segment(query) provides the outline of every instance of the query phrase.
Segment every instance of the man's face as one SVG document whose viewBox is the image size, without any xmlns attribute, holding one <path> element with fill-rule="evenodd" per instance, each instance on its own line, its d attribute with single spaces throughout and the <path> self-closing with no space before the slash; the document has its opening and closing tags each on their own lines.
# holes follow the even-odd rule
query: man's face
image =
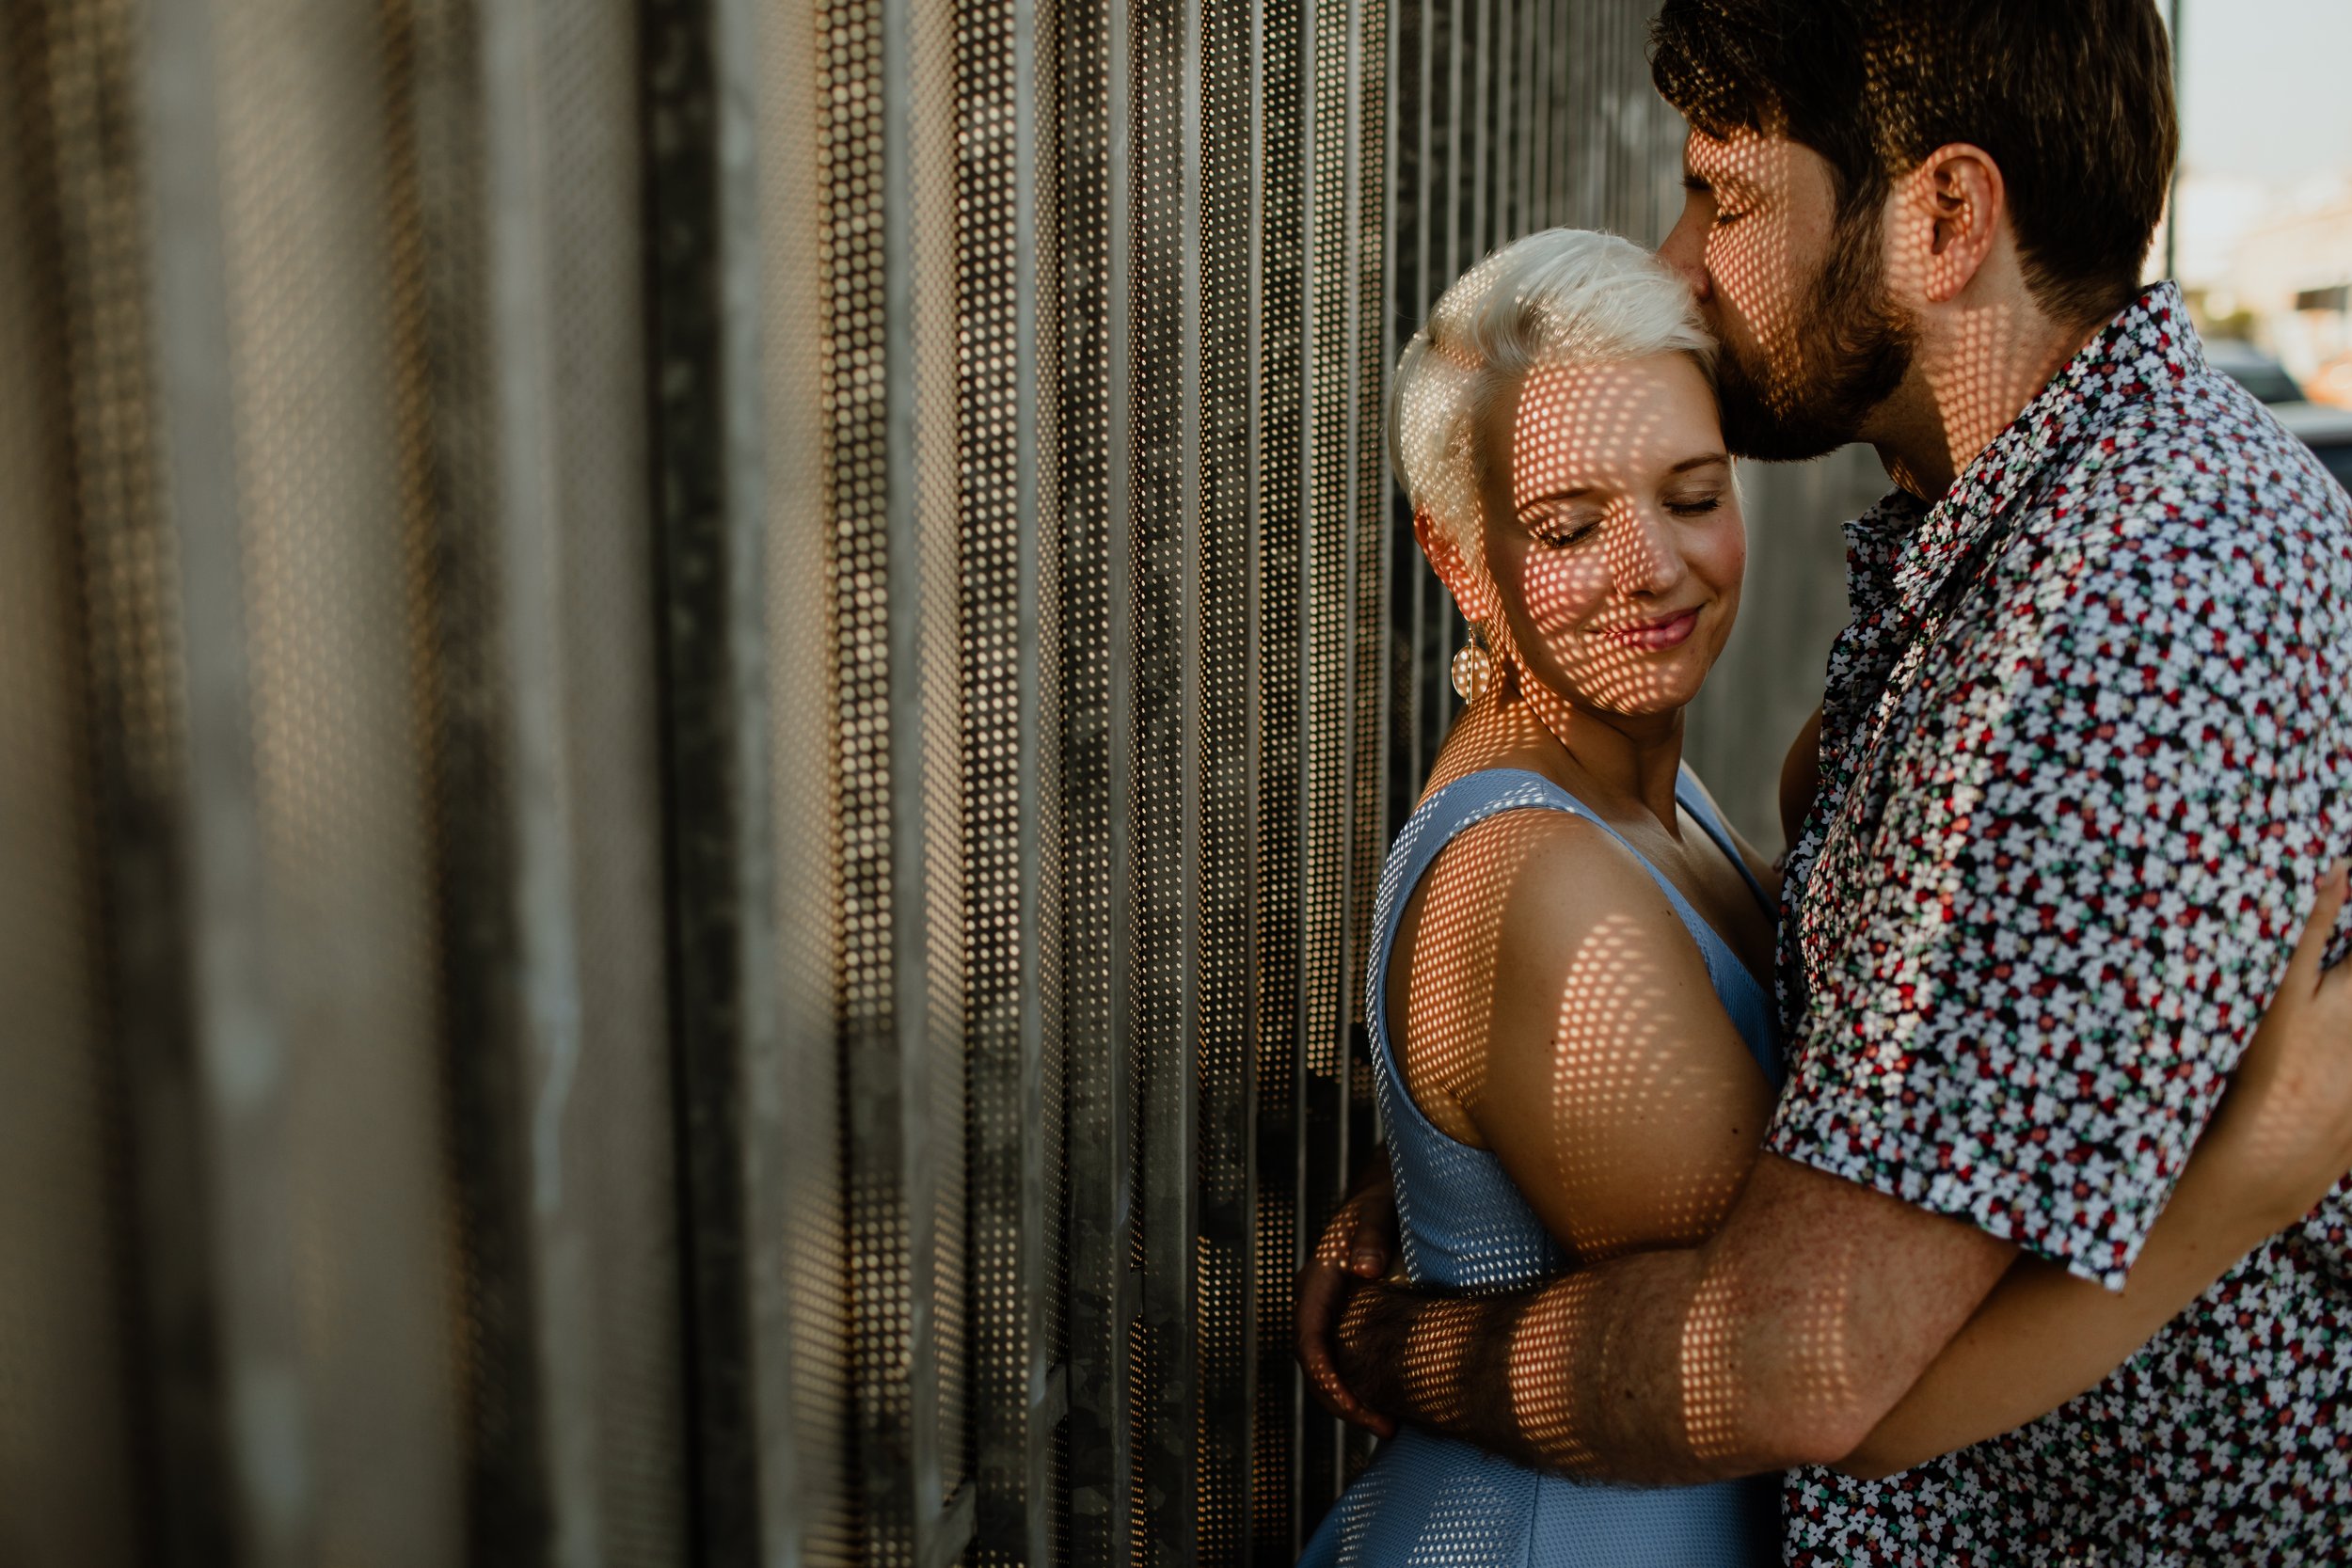
<svg viewBox="0 0 2352 1568">
<path fill-rule="evenodd" d="M 1734 452 L 1768 461 L 1814 457 L 1858 438 L 1869 415 L 1901 382 L 1911 364 L 1916 327 L 1886 290 L 1881 214 L 1869 204 L 1840 222 L 1831 167 L 1820 155 L 1792 140 L 1740 130 L 1722 139 L 1692 129 L 1685 144 L 1685 211 L 1659 254 L 1691 280 L 1708 323 L 1722 344 L 1720 377 L 1724 435 Z"/>
</svg>

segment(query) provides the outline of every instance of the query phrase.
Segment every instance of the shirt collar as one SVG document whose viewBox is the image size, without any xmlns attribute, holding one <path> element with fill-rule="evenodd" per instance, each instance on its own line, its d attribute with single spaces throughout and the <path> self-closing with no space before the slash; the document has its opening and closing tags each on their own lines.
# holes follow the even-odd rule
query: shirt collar
<svg viewBox="0 0 2352 1568">
<path fill-rule="evenodd" d="M 2053 467 L 2074 452 L 2122 407 L 2203 371 L 2203 356 L 2176 284 L 2167 281 L 2151 286 L 2088 342 L 1998 436 L 1962 470 L 1948 492 L 1931 507 L 1898 490 L 1848 528 L 1851 592 L 1860 608 L 1881 609 L 1896 600 L 1909 618 L 1922 614 L 1958 563 L 2022 498 L 2031 496 Z"/>
</svg>

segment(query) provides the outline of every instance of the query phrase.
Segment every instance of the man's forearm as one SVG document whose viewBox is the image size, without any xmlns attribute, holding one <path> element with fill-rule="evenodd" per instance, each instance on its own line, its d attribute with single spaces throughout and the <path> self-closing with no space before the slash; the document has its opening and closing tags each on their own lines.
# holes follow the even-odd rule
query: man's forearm
<svg viewBox="0 0 2352 1568">
<path fill-rule="evenodd" d="M 1565 1468 L 1543 1452 L 1513 1415 L 1509 1352 L 1522 1321 L 1542 1298 L 1538 1288 L 1502 1295 L 1461 1296 L 1435 1290 L 1387 1286 L 1358 1289 L 1341 1326 L 1337 1349 L 1342 1375 L 1364 1403 L 1406 1422 L 1444 1433 L 1533 1467 Z"/>
<path fill-rule="evenodd" d="M 1642 1484 L 1690 1483 L 1841 1458 L 1867 1434 L 1958 1330 L 2007 1267 L 2014 1248 L 1964 1226 L 1768 1155 L 1721 1233 L 1698 1248 L 1617 1257 L 1528 1293 L 1467 1298 L 1366 1286 L 1352 1302 L 1340 1332 L 1341 1373 L 1371 1407 L 1542 1469 Z"/>
<path fill-rule="evenodd" d="M 1732 1332 L 1709 1307 L 1693 1253 L 1666 1252 L 1629 1256 L 1531 1291 L 1470 1298 L 1408 1288 L 1365 1289 L 1353 1300 L 1341 1335 L 1342 1372 L 1366 1403 L 1410 1423 L 1442 1433 L 1531 1467 L 1638 1484 L 1691 1483 L 1772 1468 L 1812 1456 L 1756 1446 L 1715 1339 Z"/>
</svg>

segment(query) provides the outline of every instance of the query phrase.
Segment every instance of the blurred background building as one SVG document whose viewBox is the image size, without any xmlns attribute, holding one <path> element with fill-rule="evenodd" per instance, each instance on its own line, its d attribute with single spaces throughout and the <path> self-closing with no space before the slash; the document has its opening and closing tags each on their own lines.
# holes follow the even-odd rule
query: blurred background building
<svg viewBox="0 0 2352 1568">
<path fill-rule="evenodd" d="M 1384 368 L 1438 289 L 1495 243 L 1551 222 L 1659 238 L 1677 207 L 1679 124 L 1647 88 L 1640 0 L 24 0 L 0 22 L 0 1564 L 1286 1564 L 1363 1450 L 1308 1402 L 1288 1354 L 1290 1277 L 1375 1133 L 1358 996 L 1374 875 L 1454 707 L 1444 673 L 1461 627 L 1412 547 L 1380 449 Z M 1772 784 L 1843 614 L 1837 527 L 1884 487 L 1874 458 L 1857 451 L 1746 477 L 1755 546 L 1739 639 L 1693 720 L 1692 757 L 1752 835 L 1777 842 Z M 2259 202 L 2203 299 L 2319 390 L 2341 341 L 2344 210 Z M 2330 0 L 2293 24 L 2339 38 Z"/>
<path fill-rule="evenodd" d="M 2217 362 L 2240 376 L 2315 447 L 2339 480 L 2352 484 L 2352 94 L 2344 87 L 2352 56 L 2352 9 L 2330 0 L 2181 0 L 2184 150 L 2171 234 L 2152 259 L 2152 275 L 2170 261 Z"/>
</svg>

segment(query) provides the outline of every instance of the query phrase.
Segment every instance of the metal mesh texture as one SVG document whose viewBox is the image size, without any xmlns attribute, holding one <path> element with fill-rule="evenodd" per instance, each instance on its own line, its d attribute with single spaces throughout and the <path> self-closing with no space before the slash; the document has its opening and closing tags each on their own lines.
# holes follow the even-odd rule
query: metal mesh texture
<svg viewBox="0 0 2352 1568">
<path fill-rule="evenodd" d="M 123 1568 L 141 1560 L 135 1440 L 128 1398 L 136 1368 L 127 1351 L 125 1213 L 114 1172 L 125 1144 L 119 1081 L 106 1053 L 105 993 L 96 981 L 103 930 L 94 827 L 87 808 L 92 760 L 82 752 L 90 698 L 81 560 L 66 530 L 0 526 L 0 858 L 15 886 L 0 906 L 0 996 L 8 1000 L 11 1091 L 0 1101 L 0 1268 L 10 1282 L 0 1307 L 0 1498 L 40 1499 L 38 1507 L 0 1505 L 0 1554 L 10 1560 Z M 53 221 L 0 227 L 0 361 L 33 372 L 0 379 L 0 490 L 25 517 L 67 516 L 83 508 L 74 458 L 96 409 L 59 406 L 37 394 L 93 345 L 68 340 L 44 306 L 71 265 L 56 221 L 60 189 L 97 172 L 60 155 L 93 82 L 72 71 L 72 40 L 51 38 L 34 8 L 0 26 L 0 87 L 9 104 L 0 130 L 0 214 L 45 213 Z M 125 280 L 94 268 L 81 277 L 83 303 Z"/>
<path fill-rule="evenodd" d="M 0 483 L 35 526 L 0 531 L 0 971 L 18 1033 L 0 1140 L 0 1560 L 35 1564 L 1290 1563 L 1363 1451 L 1309 1402 L 1288 1354 L 1291 1276 L 1374 1137 L 1359 990 L 1375 873 L 1448 719 L 1452 614 L 1416 557 L 1383 464 L 1384 368 L 1438 288 L 1499 239 L 1555 220 L 1653 236 L 1672 192 L 1672 125 L 1647 95 L 1632 0 L 33 0 L 0 28 Z"/>
</svg>

